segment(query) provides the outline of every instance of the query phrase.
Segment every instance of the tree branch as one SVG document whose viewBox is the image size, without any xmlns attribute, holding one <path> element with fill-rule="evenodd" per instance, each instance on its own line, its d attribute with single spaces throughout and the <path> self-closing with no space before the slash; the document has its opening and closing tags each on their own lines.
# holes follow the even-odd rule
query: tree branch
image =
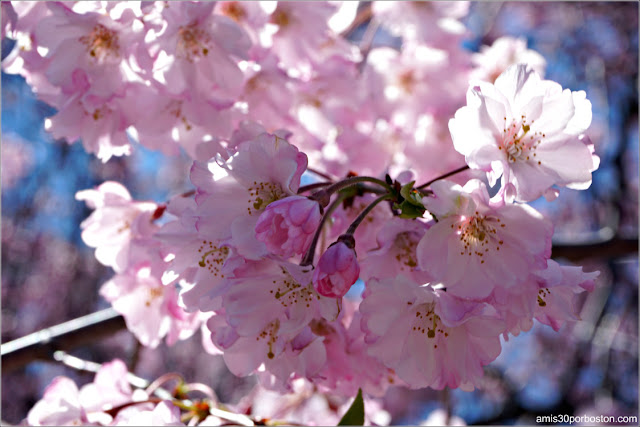
<svg viewBox="0 0 640 427">
<path fill-rule="evenodd" d="M 638 238 L 623 238 L 615 237 L 600 242 L 581 244 L 557 244 L 552 246 L 552 258 L 564 258 L 571 261 L 580 261 L 585 259 L 600 258 L 616 258 L 628 256 L 637 256 L 638 250 Z"/>
<path fill-rule="evenodd" d="M 124 318 L 112 308 L 103 310 L 62 323 L 39 331 L 4 344 L 0 347 L 2 359 L 2 371 L 6 373 L 15 370 L 36 360 L 52 360 L 54 352 L 60 350 L 67 351 L 100 340 L 126 328 Z"/>
</svg>

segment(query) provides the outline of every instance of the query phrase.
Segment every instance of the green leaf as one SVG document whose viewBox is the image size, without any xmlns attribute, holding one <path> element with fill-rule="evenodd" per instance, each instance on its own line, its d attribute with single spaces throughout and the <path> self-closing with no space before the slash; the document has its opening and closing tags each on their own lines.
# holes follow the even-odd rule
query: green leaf
<svg viewBox="0 0 640 427">
<path fill-rule="evenodd" d="M 411 190 L 412 190 L 415 183 L 415 181 L 411 181 L 410 183 L 406 184 L 401 188 L 400 193 L 405 199 L 407 199 L 411 197 Z"/>
<path fill-rule="evenodd" d="M 413 205 L 420 207 L 423 207 L 421 194 L 413 188 L 415 181 L 412 181 L 402 187 L 400 192 L 402 196 L 405 200 Z"/>
<path fill-rule="evenodd" d="M 348 410 L 339 422 L 337 426 L 347 425 L 351 426 L 360 425 L 364 425 L 364 418 L 365 414 L 364 409 L 364 404 L 362 396 L 362 391 L 359 389 L 355 399 L 352 404 Z"/>
<path fill-rule="evenodd" d="M 396 207 L 401 210 L 399 217 L 409 219 L 414 218 L 418 218 L 423 217 L 424 213 L 426 209 L 422 205 L 418 206 L 405 199 L 401 204 Z"/>
</svg>

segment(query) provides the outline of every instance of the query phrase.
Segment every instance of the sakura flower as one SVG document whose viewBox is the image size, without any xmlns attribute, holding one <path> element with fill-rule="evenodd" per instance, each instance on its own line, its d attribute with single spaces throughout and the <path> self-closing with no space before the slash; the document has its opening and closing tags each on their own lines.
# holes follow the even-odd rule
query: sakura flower
<svg viewBox="0 0 640 427">
<path fill-rule="evenodd" d="M 144 34 L 133 23 L 136 17 L 131 9 L 127 9 L 118 20 L 113 20 L 106 14 L 96 12 L 76 13 L 66 3 L 56 2 L 47 4 L 52 14 L 40 21 L 35 29 L 35 36 L 39 45 L 48 49 L 47 56 L 50 60 L 46 72 L 47 79 L 54 85 L 58 86 L 66 93 L 72 93 L 76 90 L 73 80 L 74 73 L 81 70 L 86 74 L 94 95 L 104 97 L 120 94 L 125 82 L 132 81 L 123 67 L 127 66 L 125 60 L 134 53 L 135 49 L 143 40 Z M 59 31 L 62 27 L 66 31 Z"/>
<path fill-rule="evenodd" d="M 46 388 L 42 399 L 35 404 L 33 408 L 29 411 L 26 421 L 27 425 L 35 426 L 56 425 L 98 425 L 96 424 L 90 424 L 85 411 L 82 407 L 79 400 L 79 392 L 75 383 L 70 379 L 66 377 L 56 377 Z"/>
<path fill-rule="evenodd" d="M 285 197 L 295 195 L 298 189 L 301 176 L 307 165 L 307 156 L 280 136 L 264 133 L 237 146 L 237 152 L 224 163 L 211 159 L 208 164 L 195 161 L 191 171 L 191 179 L 197 189 L 196 198 L 198 219 L 196 225 L 199 232 L 206 234 L 209 238 L 230 239 L 231 244 L 244 257 L 255 259 L 267 254 L 266 246 L 255 238 L 255 228 L 259 217 L 269 204 Z"/>
<path fill-rule="evenodd" d="M 84 200 L 90 208 L 95 209 L 93 213 L 81 224 L 83 241 L 89 246 L 96 248 L 95 257 L 103 264 L 111 267 L 117 272 L 123 272 L 130 263 L 129 250 L 132 239 L 142 235 L 142 233 L 152 220 L 152 214 L 157 210 L 157 204 L 150 202 L 141 202 L 133 201 L 127 189 L 117 182 L 107 181 L 96 189 L 80 191 L 76 195 L 76 200 Z"/>
<path fill-rule="evenodd" d="M 70 143 L 80 139 L 87 152 L 94 153 L 105 163 L 113 156 L 129 155 L 131 151 L 131 145 L 126 130 L 138 117 L 139 113 L 131 108 L 130 102 L 137 92 L 135 85 L 127 85 L 122 96 L 112 96 L 105 98 L 85 92 L 88 88 L 86 76 L 78 69 L 73 75 L 74 83 L 79 87 L 85 87 L 67 99 L 56 114 L 45 121 L 45 129 L 51 132 L 55 138 L 64 138 Z"/>
<path fill-rule="evenodd" d="M 231 102 L 216 102 L 206 99 L 204 94 L 193 91 L 186 91 L 177 95 L 170 92 L 166 86 L 158 85 L 158 87 L 149 87 L 139 91 L 136 98 L 131 101 L 141 113 L 137 115 L 134 125 L 140 143 L 151 149 L 160 150 L 169 155 L 178 155 L 180 146 L 194 159 L 198 158 L 198 146 L 207 141 L 214 144 L 219 139 L 226 138 L 231 134 L 230 119 Z M 223 152 L 222 146 L 218 143 L 217 152 Z"/>
<path fill-rule="evenodd" d="M 198 232 L 195 225 L 197 218 L 195 214 L 196 204 L 193 198 L 184 197 L 180 195 L 172 199 L 167 207 L 167 212 L 177 218 L 164 224 L 154 236 L 162 242 L 170 253 L 170 261 L 162 275 L 162 284 L 169 285 L 180 284 L 182 288 L 180 295 L 181 304 L 190 312 L 197 310 L 208 312 L 217 309 L 220 303 L 219 298 L 228 289 L 229 283 L 226 279 L 232 277 L 235 269 L 244 264 L 244 259 L 236 254 L 235 250 L 220 240 Z"/>
<path fill-rule="evenodd" d="M 410 221 L 394 217 L 383 225 L 377 236 L 378 248 L 367 253 L 365 258 L 360 262 L 361 270 L 360 277 L 366 281 L 372 278 L 382 279 L 387 278 L 394 278 L 399 274 L 414 278 L 415 282 L 424 283 L 428 281 L 428 273 L 419 269 L 416 251 L 417 246 L 429 226 L 421 221 Z"/>
<path fill-rule="evenodd" d="M 340 298 L 346 294 L 359 277 L 360 270 L 354 249 L 355 243 L 352 235 L 347 238 L 341 238 L 335 243 L 330 246 L 321 256 L 314 271 L 313 282 L 314 287 L 319 294 L 331 298 Z"/>
<path fill-rule="evenodd" d="M 448 37 L 464 32 L 464 26 L 457 19 L 464 17 L 469 9 L 469 2 L 460 1 L 425 2 L 421 1 L 402 1 L 398 2 L 373 2 L 373 11 L 376 17 L 395 35 L 400 35 L 413 42 L 430 43 L 443 43 Z"/>
<path fill-rule="evenodd" d="M 231 286 L 224 296 L 222 306 L 224 315 L 213 316 L 208 322 L 214 343 L 224 350 L 225 361 L 230 370 L 237 375 L 245 376 L 251 373 L 262 364 L 272 360 L 276 361 L 283 354 L 289 351 L 299 352 L 310 343 L 298 336 L 313 318 L 336 319 L 341 305 L 334 299 L 322 297 L 314 289 L 312 283 L 312 273 L 310 267 L 302 267 L 282 261 L 265 260 L 249 264 L 244 270 L 244 274 L 237 272 Z M 302 340 L 308 344 L 302 345 Z"/>
<path fill-rule="evenodd" d="M 468 83 L 468 67 L 466 60 L 459 58 L 449 51 L 422 44 L 405 47 L 401 52 L 388 48 L 380 48 L 372 50 L 369 61 L 372 69 L 380 73 L 384 80 L 383 93 L 386 102 L 392 106 L 390 122 L 408 131 L 416 126 L 422 114 L 450 117 L 464 99 L 464 88 Z"/>
<path fill-rule="evenodd" d="M 249 35 L 254 45 L 259 43 L 261 34 L 269 20 L 269 15 L 275 7 L 263 2 L 224 1 L 216 2 L 215 13 L 226 16 L 240 25 Z"/>
<path fill-rule="evenodd" d="M 552 225 L 530 206 L 525 205 L 507 204 L 498 195 L 490 200 L 485 185 L 478 180 L 471 180 L 463 187 L 445 180 L 432 183 L 433 196 L 423 198 L 424 206 L 439 219 L 424 235 L 417 248 L 418 263 L 423 270 L 429 272 L 436 282 L 441 282 L 451 294 L 464 298 L 483 298 L 489 295 L 494 287 L 508 288 L 523 282 L 533 271 L 546 268 L 546 260 L 550 257 Z"/>
<path fill-rule="evenodd" d="M 270 204 L 260 216 L 256 225 L 256 238 L 264 243 L 270 252 L 288 259 L 295 254 L 304 254 L 309 247 L 322 218 L 319 202 L 300 196 L 291 196 L 284 199 L 278 200 Z"/>
<path fill-rule="evenodd" d="M 235 97 L 241 88 L 243 77 L 238 65 L 238 60 L 247 58 L 251 42 L 246 32 L 230 18 L 213 13 L 214 3 L 182 2 L 171 4 L 162 10 L 162 16 L 166 22 L 166 26 L 152 43 L 150 49 L 156 54 L 164 50 L 167 61 L 156 62 L 155 67 L 162 80 L 171 83 L 168 87 L 173 94 L 180 94 L 186 91 L 208 94 L 213 97 L 221 99 L 229 99 Z"/>
<path fill-rule="evenodd" d="M 539 287 L 535 307 L 535 318 L 542 323 L 551 326 L 556 332 L 568 321 L 579 321 L 576 302 L 576 296 L 586 291 L 591 292 L 595 287 L 595 281 L 600 272 L 593 272 L 587 273 L 582 271 L 582 267 L 562 266 L 552 260 L 548 260 L 548 268 L 535 274 L 540 278 L 537 283 Z"/>
<path fill-rule="evenodd" d="M 476 67 L 469 78 L 474 79 L 478 79 L 486 81 L 493 84 L 499 76 L 512 65 L 521 64 L 526 64 L 529 66 L 542 77 L 544 74 L 546 66 L 546 61 L 540 54 L 533 50 L 527 49 L 527 44 L 526 39 L 504 36 L 495 40 L 491 46 L 482 46 L 479 53 L 472 54 L 472 61 Z"/>
<path fill-rule="evenodd" d="M 382 397 L 390 385 L 400 385 L 400 381 L 390 368 L 386 367 L 377 359 L 367 353 L 368 347 L 364 340 L 365 336 L 360 326 L 361 322 L 361 313 L 357 311 L 359 303 L 345 297 L 338 321 L 330 322 L 324 319 L 315 319 L 309 324 L 313 333 L 324 338 L 323 342 L 327 356 L 327 362 L 323 369 L 313 381 L 322 389 L 329 390 L 334 393 L 346 396 L 354 396 L 360 388 L 366 395 Z"/>
<path fill-rule="evenodd" d="M 157 347 L 163 337 L 167 336 L 167 343 L 171 345 L 180 340 L 190 337 L 200 325 L 198 315 L 185 312 L 178 304 L 178 291 L 172 286 L 164 286 L 154 274 L 150 265 L 143 264 L 134 268 L 129 269 L 126 273 L 117 275 L 101 287 L 100 294 L 113 304 L 114 309 L 124 316 L 128 328 L 143 345 L 153 348 Z"/>
<path fill-rule="evenodd" d="M 102 365 L 96 374 L 93 382 L 85 385 L 79 390 L 74 382 L 66 377 L 56 377 L 45 390 L 43 398 L 31 409 L 26 420 L 26 425 L 110 425 L 113 420 L 111 415 L 103 411 L 126 403 L 139 401 L 148 399 L 146 393 L 141 390 L 133 391 L 127 380 L 128 371 L 125 365 L 119 358 Z"/>
<path fill-rule="evenodd" d="M 296 425 L 310 426 L 315 425 L 336 425 L 351 405 L 354 396 L 343 396 L 338 393 L 323 392 L 312 382 L 303 378 L 299 378 L 292 381 L 292 394 L 281 394 L 259 385 L 254 388 L 249 396 L 243 398 L 235 409 L 241 413 L 245 412 L 257 419 L 285 420 Z M 383 409 L 380 401 L 369 397 L 365 393 L 363 397 L 365 408 L 365 425 L 388 425 L 391 418 L 390 414 Z"/>
<path fill-rule="evenodd" d="M 332 33 L 327 23 L 328 19 L 336 12 L 336 6 L 324 1 L 318 2 L 278 2 L 276 8 L 271 15 L 270 23 L 277 25 L 276 31 L 272 38 L 272 48 L 286 68 L 292 68 L 297 69 L 307 75 L 311 72 L 311 65 L 319 63 L 334 54 L 349 57 L 352 53 L 352 47 Z"/>
<path fill-rule="evenodd" d="M 128 373 L 128 369 L 122 360 L 117 359 L 103 364 L 98 371 L 92 383 L 87 384 L 81 388 L 79 398 L 84 409 L 91 412 L 102 411 L 132 401 L 134 392 L 132 389 L 127 377 Z"/>
<path fill-rule="evenodd" d="M 253 263 L 245 268 L 245 274 L 238 273 L 233 285 L 225 295 L 224 306 L 228 323 L 241 335 L 259 333 L 269 324 L 277 320 L 279 332 L 299 330 L 308 324 L 311 319 L 323 317 L 332 320 L 337 317 L 340 303 L 331 298 L 324 298 L 316 292 L 312 283 L 312 271 L 310 267 L 303 267 L 283 261 L 267 260 Z"/>
<path fill-rule="evenodd" d="M 527 66 L 520 64 L 511 67 L 498 77 L 494 84 L 481 82 L 470 88 L 467 94 L 467 105 L 458 110 L 449 125 L 455 149 L 465 155 L 468 166 L 485 171 L 492 186 L 501 175 L 503 187 L 511 183 L 516 189 L 516 201 L 531 201 L 543 195 L 553 185 L 566 186 L 573 189 L 587 189 L 591 183 L 591 173 L 599 166 L 599 158 L 593 154 L 593 147 L 588 139 L 580 136 L 591 123 L 591 105 L 583 91 L 572 92 L 551 81 L 541 80 L 537 73 Z"/>
<path fill-rule="evenodd" d="M 119 412 L 114 420 L 112 425 L 119 426 L 176 426 L 185 425 L 180 418 L 180 409 L 174 405 L 169 401 L 162 401 L 156 405 L 152 410 L 145 407 L 135 406 L 127 408 Z"/>
<path fill-rule="evenodd" d="M 401 275 L 394 279 L 372 280 L 368 282 L 360 308 L 363 317 L 361 326 L 366 333 L 365 341 L 370 344 L 368 353 L 378 358 L 412 388 L 431 387 L 437 389 L 447 387 L 471 390 L 478 385 L 483 375 L 483 366 L 494 360 L 501 351 L 499 336 L 505 326 L 494 310 L 486 304 L 462 300 L 451 296 L 449 292 L 435 291 L 429 286 L 419 285 Z"/>
<path fill-rule="evenodd" d="M 271 128 L 286 128 L 291 129 L 298 124 L 291 114 L 291 110 L 296 98 L 295 93 L 294 79 L 283 69 L 278 64 L 278 58 L 269 50 L 255 46 L 252 50 L 253 63 L 244 71 L 245 79 L 243 90 L 238 100 L 239 103 L 246 103 L 246 112 L 242 117 L 262 123 L 268 123 Z M 255 4 L 242 2 L 242 4 Z"/>
<path fill-rule="evenodd" d="M 265 361 L 265 371 L 259 371 L 258 375 L 261 385 L 272 390 L 276 390 L 283 393 L 292 392 L 291 382 L 296 378 L 304 378 L 311 379 L 315 378 L 319 375 L 319 371 L 324 367 L 327 361 L 327 357 L 322 337 L 315 335 L 308 326 L 290 340 L 282 353 L 278 357 Z"/>
<path fill-rule="evenodd" d="M 490 296 L 482 300 L 492 306 L 499 314 L 505 323 L 505 329 L 503 333 L 503 339 L 508 340 L 510 335 L 517 336 L 522 332 L 528 332 L 533 326 L 535 308 L 539 287 L 534 275 L 532 274 L 529 278 L 519 285 L 514 287 L 509 288 L 495 287 Z"/>
</svg>

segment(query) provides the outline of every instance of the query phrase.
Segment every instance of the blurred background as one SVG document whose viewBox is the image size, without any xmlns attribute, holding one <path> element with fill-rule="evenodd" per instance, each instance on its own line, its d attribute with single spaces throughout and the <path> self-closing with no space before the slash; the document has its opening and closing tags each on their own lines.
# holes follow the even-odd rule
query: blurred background
<svg viewBox="0 0 640 427">
<path fill-rule="evenodd" d="M 161 201 L 190 189 L 187 158 L 168 158 L 137 145 L 131 157 L 113 158 L 105 164 L 85 153 L 81 145 L 55 141 L 44 130 L 44 119 L 55 111 L 37 100 L 21 77 L 2 73 L 2 222 L 2 343 L 109 306 L 98 294 L 99 287 L 111 276 L 110 270 L 99 264 L 80 238 L 79 224 L 91 212 L 73 198 L 76 192 L 112 179 L 124 183 L 135 199 Z M 534 2 L 474 2 L 464 22 L 470 32 L 463 45 L 472 52 L 504 35 L 526 38 L 529 48 L 538 51 L 547 61 L 546 78 L 573 90 L 585 90 L 593 105 L 593 121 L 589 134 L 602 161 L 589 191 L 563 191 L 555 203 L 539 201 L 533 205 L 555 221 L 555 244 L 578 244 L 615 237 L 638 238 L 638 6 L 637 2 L 568 3 Z M 442 393 L 429 390 L 389 389 L 383 405 L 392 416 L 391 424 L 421 424 L 434 419 L 442 408 L 448 407 L 453 415 L 468 424 L 534 424 L 536 415 L 638 415 L 638 252 L 622 255 L 595 250 L 579 261 L 586 271 L 600 270 L 597 289 L 582 302 L 581 322 L 564 328 L 558 333 L 542 325 L 505 343 L 500 357 L 487 368 L 487 384 L 483 391 Z M 93 345 L 73 350 L 72 355 L 103 363 L 117 357 L 135 363 L 134 372 L 150 380 L 168 371 L 180 372 L 186 379 L 212 385 L 223 402 L 237 402 L 254 385 L 254 379 L 238 379 L 227 371 L 221 359 L 203 352 L 199 334 L 170 348 L 163 344 L 156 350 L 141 348 L 126 330 Z M 19 424 L 55 375 L 67 375 L 81 384 L 91 381 L 93 374 L 84 374 L 53 362 L 35 362 L 2 376 L 2 421 Z M 1 49 L 4 58 L 12 44 L 6 39 Z"/>
</svg>

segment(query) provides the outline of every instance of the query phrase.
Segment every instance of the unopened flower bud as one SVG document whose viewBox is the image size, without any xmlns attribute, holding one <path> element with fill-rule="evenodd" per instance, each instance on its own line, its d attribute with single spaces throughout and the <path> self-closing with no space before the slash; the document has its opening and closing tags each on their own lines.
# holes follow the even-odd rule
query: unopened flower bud
<svg viewBox="0 0 640 427">
<path fill-rule="evenodd" d="M 313 283 L 314 287 L 319 294 L 328 297 L 339 298 L 345 295 L 353 284 L 357 281 L 360 271 L 353 245 L 350 245 L 342 239 L 340 239 L 325 251 L 319 260 L 313 276 Z"/>
</svg>

